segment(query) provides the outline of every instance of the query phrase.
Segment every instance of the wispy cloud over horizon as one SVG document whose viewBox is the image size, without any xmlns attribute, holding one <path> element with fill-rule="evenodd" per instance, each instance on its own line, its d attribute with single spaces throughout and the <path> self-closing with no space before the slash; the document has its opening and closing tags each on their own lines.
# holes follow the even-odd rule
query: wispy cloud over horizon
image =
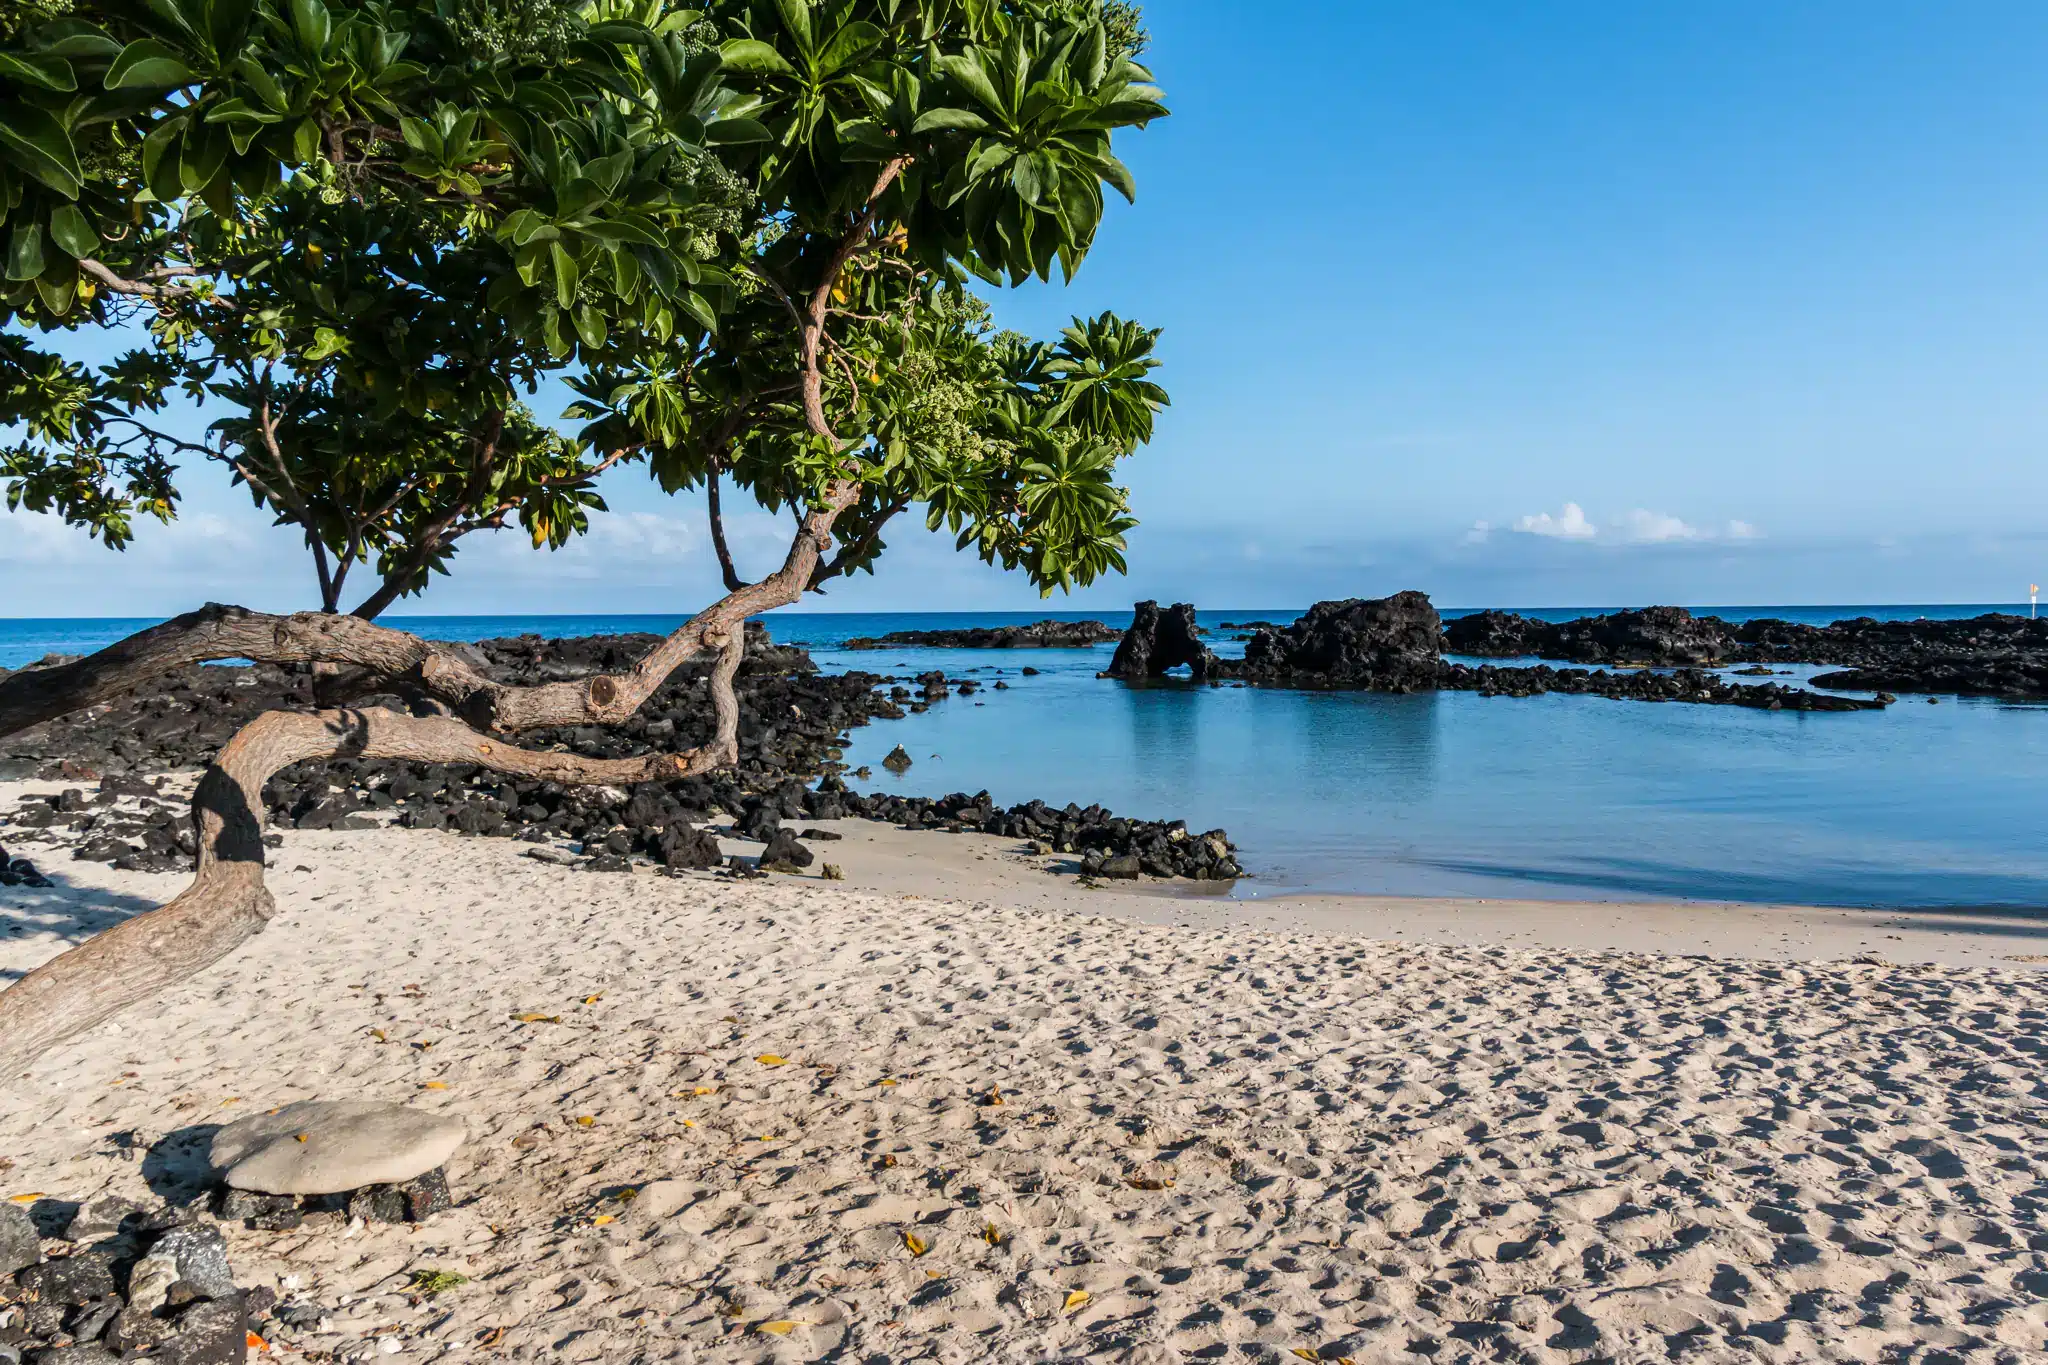
<svg viewBox="0 0 2048 1365">
<path fill-rule="evenodd" d="M 1508 528 L 1517 533 L 1560 541 L 1618 543 L 1633 545 L 1657 545 L 1701 541 L 1739 541 L 1761 539 L 1762 531 L 1752 522 L 1731 519 L 1718 529 L 1697 526 L 1676 515 L 1643 507 L 1632 508 L 1605 522 L 1594 523 L 1579 502 L 1567 500 L 1556 514 L 1546 511 L 1520 516 Z M 1479 520 L 1463 535 L 1463 544 L 1486 544 L 1495 528 L 1489 521 Z"/>
<path fill-rule="evenodd" d="M 1580 504 L 1567 501 L 1557 516 L 1544 512 L 1522 516 L 1514 524 L 1513 529 L 1517 532 L 1547 537 L 1574 540 L 1590 540 L 1598 535 L 1599 527 L 1588 520 Z"/>
<path fill-rule="evenodd" d="M 1700 539 L 1703 533 L 1678 517 L 1637 507 L 1625 514 L 1621 522 L 1621 532 L 1627 540 L 1638 543 L 1658 543 Z"/>
</svg>

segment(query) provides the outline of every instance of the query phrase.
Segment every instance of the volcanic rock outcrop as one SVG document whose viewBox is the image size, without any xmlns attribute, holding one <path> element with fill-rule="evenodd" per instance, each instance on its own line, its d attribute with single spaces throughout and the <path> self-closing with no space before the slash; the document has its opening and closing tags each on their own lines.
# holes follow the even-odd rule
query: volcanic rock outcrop
<svg viewBox="0 0 2048 1365">
<path fill-rule="evenodd" d="M 1191 604 L 1177 603 L 1162 612 L 1156 600 L 1135 603 L 1133 624 L 1124 634 L 1104 675 L 1133 682 L 1164 677 L 1173 667 L 1189 666 L 1194 680 L 1203 681 L 1216 669 L 1217 657 L 1200 641 L 1195 609 Z"/>
<path fill-rule="evenodd" d="M 861 650 L 907 647 L 974 649 L 1050 648 L 1084 648 L 1120 639 L 1120 632 L 1099 620 L 1067 621 L 1048 619 L 1026 625 L 897 631 L 874 637 L 858 637 L 845 641 L 843 648 Z"/>
</svg>

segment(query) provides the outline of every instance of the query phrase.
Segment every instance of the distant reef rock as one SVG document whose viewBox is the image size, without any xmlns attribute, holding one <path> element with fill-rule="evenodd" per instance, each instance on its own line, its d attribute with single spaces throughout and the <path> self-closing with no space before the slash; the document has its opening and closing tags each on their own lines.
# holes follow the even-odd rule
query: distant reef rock
<svg viewBox="0 0 2048 1365">
<path fill-rule="evenodd" d="M 1735 639 L 1718 618 L 1697 618 L 1681 607 L 1652 607 L 1554 623 L 1498 611 L 1485 611 L 1451 620 L 1444 628 L 1444 648 L 1449 653 L 1488 657 L 1529 656 L 1587 664 L 1618 664 L 1664 666 L 1714 666 L 1728 657 Z"/>
<path fill-rule="evenodd" d="M 1441 684 L 1440 617 L 1425 593 L 1405 591 L 1386 598 L 1319 602 L 1286 629 L 1255 631 L 1234 674 L 1261 684 L 1407 692 L 1430 690 Z"/>
<path fill-rule="evenodd" d="M 1406 591 L 1384 598 L 1320 602 L 1285 629 L 1259 629 L 1249 640 L 1242 660 L 1219 658 L 1191 637 L 1195 607 L 1180 603 L 1162 612 L 1156 602 L 1141 602 L 1107 675 L 1134 682 L 1150 681 L 1185 663 L 1196 680 L 1312 690 L 1362 690 L 1410 693 L 1444 690 L 1471 691 L 1490 696 L 1528 697 L 1553 692 L 1633 700 L 1732 705 L 1771 710 L 1844 711 L 1879 709 L 1894 700 L 1887 693 L 1873 699 L 1843 697 L 1775 684 L 1740 685 L 1685 662 L 1669 671 L 1471 665 L 1443 660 L 1444 625 L 1426 593 Z M 1688 661 L 1706 657 L 1703 633 L 1692 629 L 1690 615 L 1676 609 L 1654 609 L 1587 635 L 1615 651 L 1653 652 Z M 1492 612 L 1493 619 L 1470 629 L 1469 637 L 1494 639 L 1507 654 L 1535 653 L 1521 646 L 1530 633 L 1518 624 L 1529 619 Z"/>
<path fill-rule="evenodd" d="M 1999 612 L 1962 620 L 1881 621 L 1861 616 L 1818 627 L 1769 617 L 1734 623 L 1672 607 L 1655 607 L 1556 623 L 1493 610 L 1453 619 L 1444 628 L 1444 647 L 1448 653 L 1480 657 L 1534 657 L 1572 662 L 1666 666 L 1805 663 L 1837 666 L 1839 670 L 1814 677 L 1814 686 L 1839 690 L 1937 693 L 2027 699 L 2048 698 L 2048 622 Z"/>
<path fill-rule="evenodd" d="M 1139 682 L 1163 677 L 1172 669 L 1187 665 L 1196 681 L 1209 679 L 1221 661 L 1200 641 L 1195 609 L 1191 604 L 1175 604 L 1162 611 L 1155 600 L 1135 603 L 1133 624 L 1121 638 L 1108 670 L 1100 676 Z"/>
<path fill-rule="evenodd" d="M 1048 619 L 1026 625 L 985 628 L 898 631 L 875 637 L 860 637 L 846 641 L 843 648 L 865 650 L 915 647 L 961 649 L 1083 648 L 1118 640 L 1121 633 L 1099 620 L 1067 621 Z"/>
</svg>

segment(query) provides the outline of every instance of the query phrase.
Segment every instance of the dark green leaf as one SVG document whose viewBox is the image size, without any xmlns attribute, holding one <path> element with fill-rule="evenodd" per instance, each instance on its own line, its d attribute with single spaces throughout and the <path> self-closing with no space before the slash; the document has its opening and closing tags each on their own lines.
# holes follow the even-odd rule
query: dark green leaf
<svg viewBox="0 0 2048 1365">
<path fill-rule="evenodd" d="M 920 115 L 913 124 L 912 132 L 921 135 L 932 132 L 953 130 L 979 132 L 988 130 L 989 125 L 983 117 L 968 110 L 942 107 L 929 110 Z"/>
<path fill-rule="evenodd" d="M 705 141 L 712 145 L 739 145 L 773 141 L 773 135 L 766 126 L 751 118 L 727 118 L 705 125 Z"/>
<path fill-rule="evenodd" d="M 882 45 L 886 35 L 877 25 L 864 21 L 855 21 L 840 28 L 829 41 L 817 59 L 818 71 L 823 75 L 834 74 L 865 59 Z"/>
<path fill-rule="evenodd" d="M 41 54 L 0 52 L 0 77 L 59 92 L 70 92 L 77 88 L 76 79 L 69 62 L 58 57 Z"/>
<path fill-rule="evenodd" d="M 72 204 L 61 204 L 52 212 L 49 224 L 50 236 L 56 244 L 74 258 L 83 259 L 94 255 L 100 248 L 100 238 L 78 207 Z"/>
<path fill-rule="evenodd" d="M 195 76 L 181 56 L 167 45 L 154 39 L 142 38 L 129 43 L 111 65 L 103 81 L 107 89 L 133 88 L 169 89 L 190 83 Z"/>
<path fill-rule="evenodd" d="M 735 39 L 721 45 L 720 53 L 725 70 L 754 75 L 794 75 L 796 69 L 769 44 L 753 39 Z"/>
<path fill-rule="evenodd" d="M 82 185 L 83 175 L 69 132 L 48 111 L 22 104 L 0 104 L 0 150 L 30 175 L 68 199 L 75 199 Z"/>
<path fill-rule="evenodd" d="M 7 256 L 6 278 L 19 281 L 33 280 L 41 275 L 45 267 L 42 226 L 32 218 L 23 218 L 15 223 L 10 235 Z"/>
</svg>

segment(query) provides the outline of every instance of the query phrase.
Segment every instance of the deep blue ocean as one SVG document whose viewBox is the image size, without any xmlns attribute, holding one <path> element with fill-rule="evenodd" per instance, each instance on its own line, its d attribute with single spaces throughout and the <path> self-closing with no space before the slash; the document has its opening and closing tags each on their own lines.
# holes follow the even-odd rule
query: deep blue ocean
<svg viewBox="0 0 2048 1365">
<path fill-rule="evenodd" d="M 1228 829 L 1255 875 L 1237 888 L 1241 897 L 1304 889 L 1397 894 L 1590 899 L 1702 899 L 1909 907 L 2048 907 L 2048 706 L 1912 696 L 1883 712 L 1820 714 L 1554 696 L 1530 699 L 1291 692 L 1182 685 L 1133 689 L 1096 677 L 1112 650 L 976 651 L 845 651 L 843 640 L 897 630 L 1029 622 L 1050 615 L 1128 623 L 1128 613 L 777 614 L 766 619 L 776 639 L 809 646 L 821 668 L 907 675 L 934 669 L 1009 684 L 854 732 L 848 762 L 874 768 L 864 787 L 924 794 L 987 789 L 1005 803 L 1038 797 Z M 440 639 L 471 640 L 527 632 L 559 636 L 673 628 L 678 616 L 389 617 L 387 623 Z M 149 623 L 115 620 L 0 620 L 0 667 L 97 648 Z M 1765 615 L 1821 623 L 1849 617 L 1961 617 L 2022 606 L 1696 607 L 1732 619 Z M 1235 652 L 1223 621 L 1293 620 L 1297 607 L 1200 612 L 1219 652 Z M 878 761 L 900 742 L 916 761 L 898 778 Z M 1543 609 L 1528 614 L 1564 620 L 1592 609 Z"/>
</svg>

